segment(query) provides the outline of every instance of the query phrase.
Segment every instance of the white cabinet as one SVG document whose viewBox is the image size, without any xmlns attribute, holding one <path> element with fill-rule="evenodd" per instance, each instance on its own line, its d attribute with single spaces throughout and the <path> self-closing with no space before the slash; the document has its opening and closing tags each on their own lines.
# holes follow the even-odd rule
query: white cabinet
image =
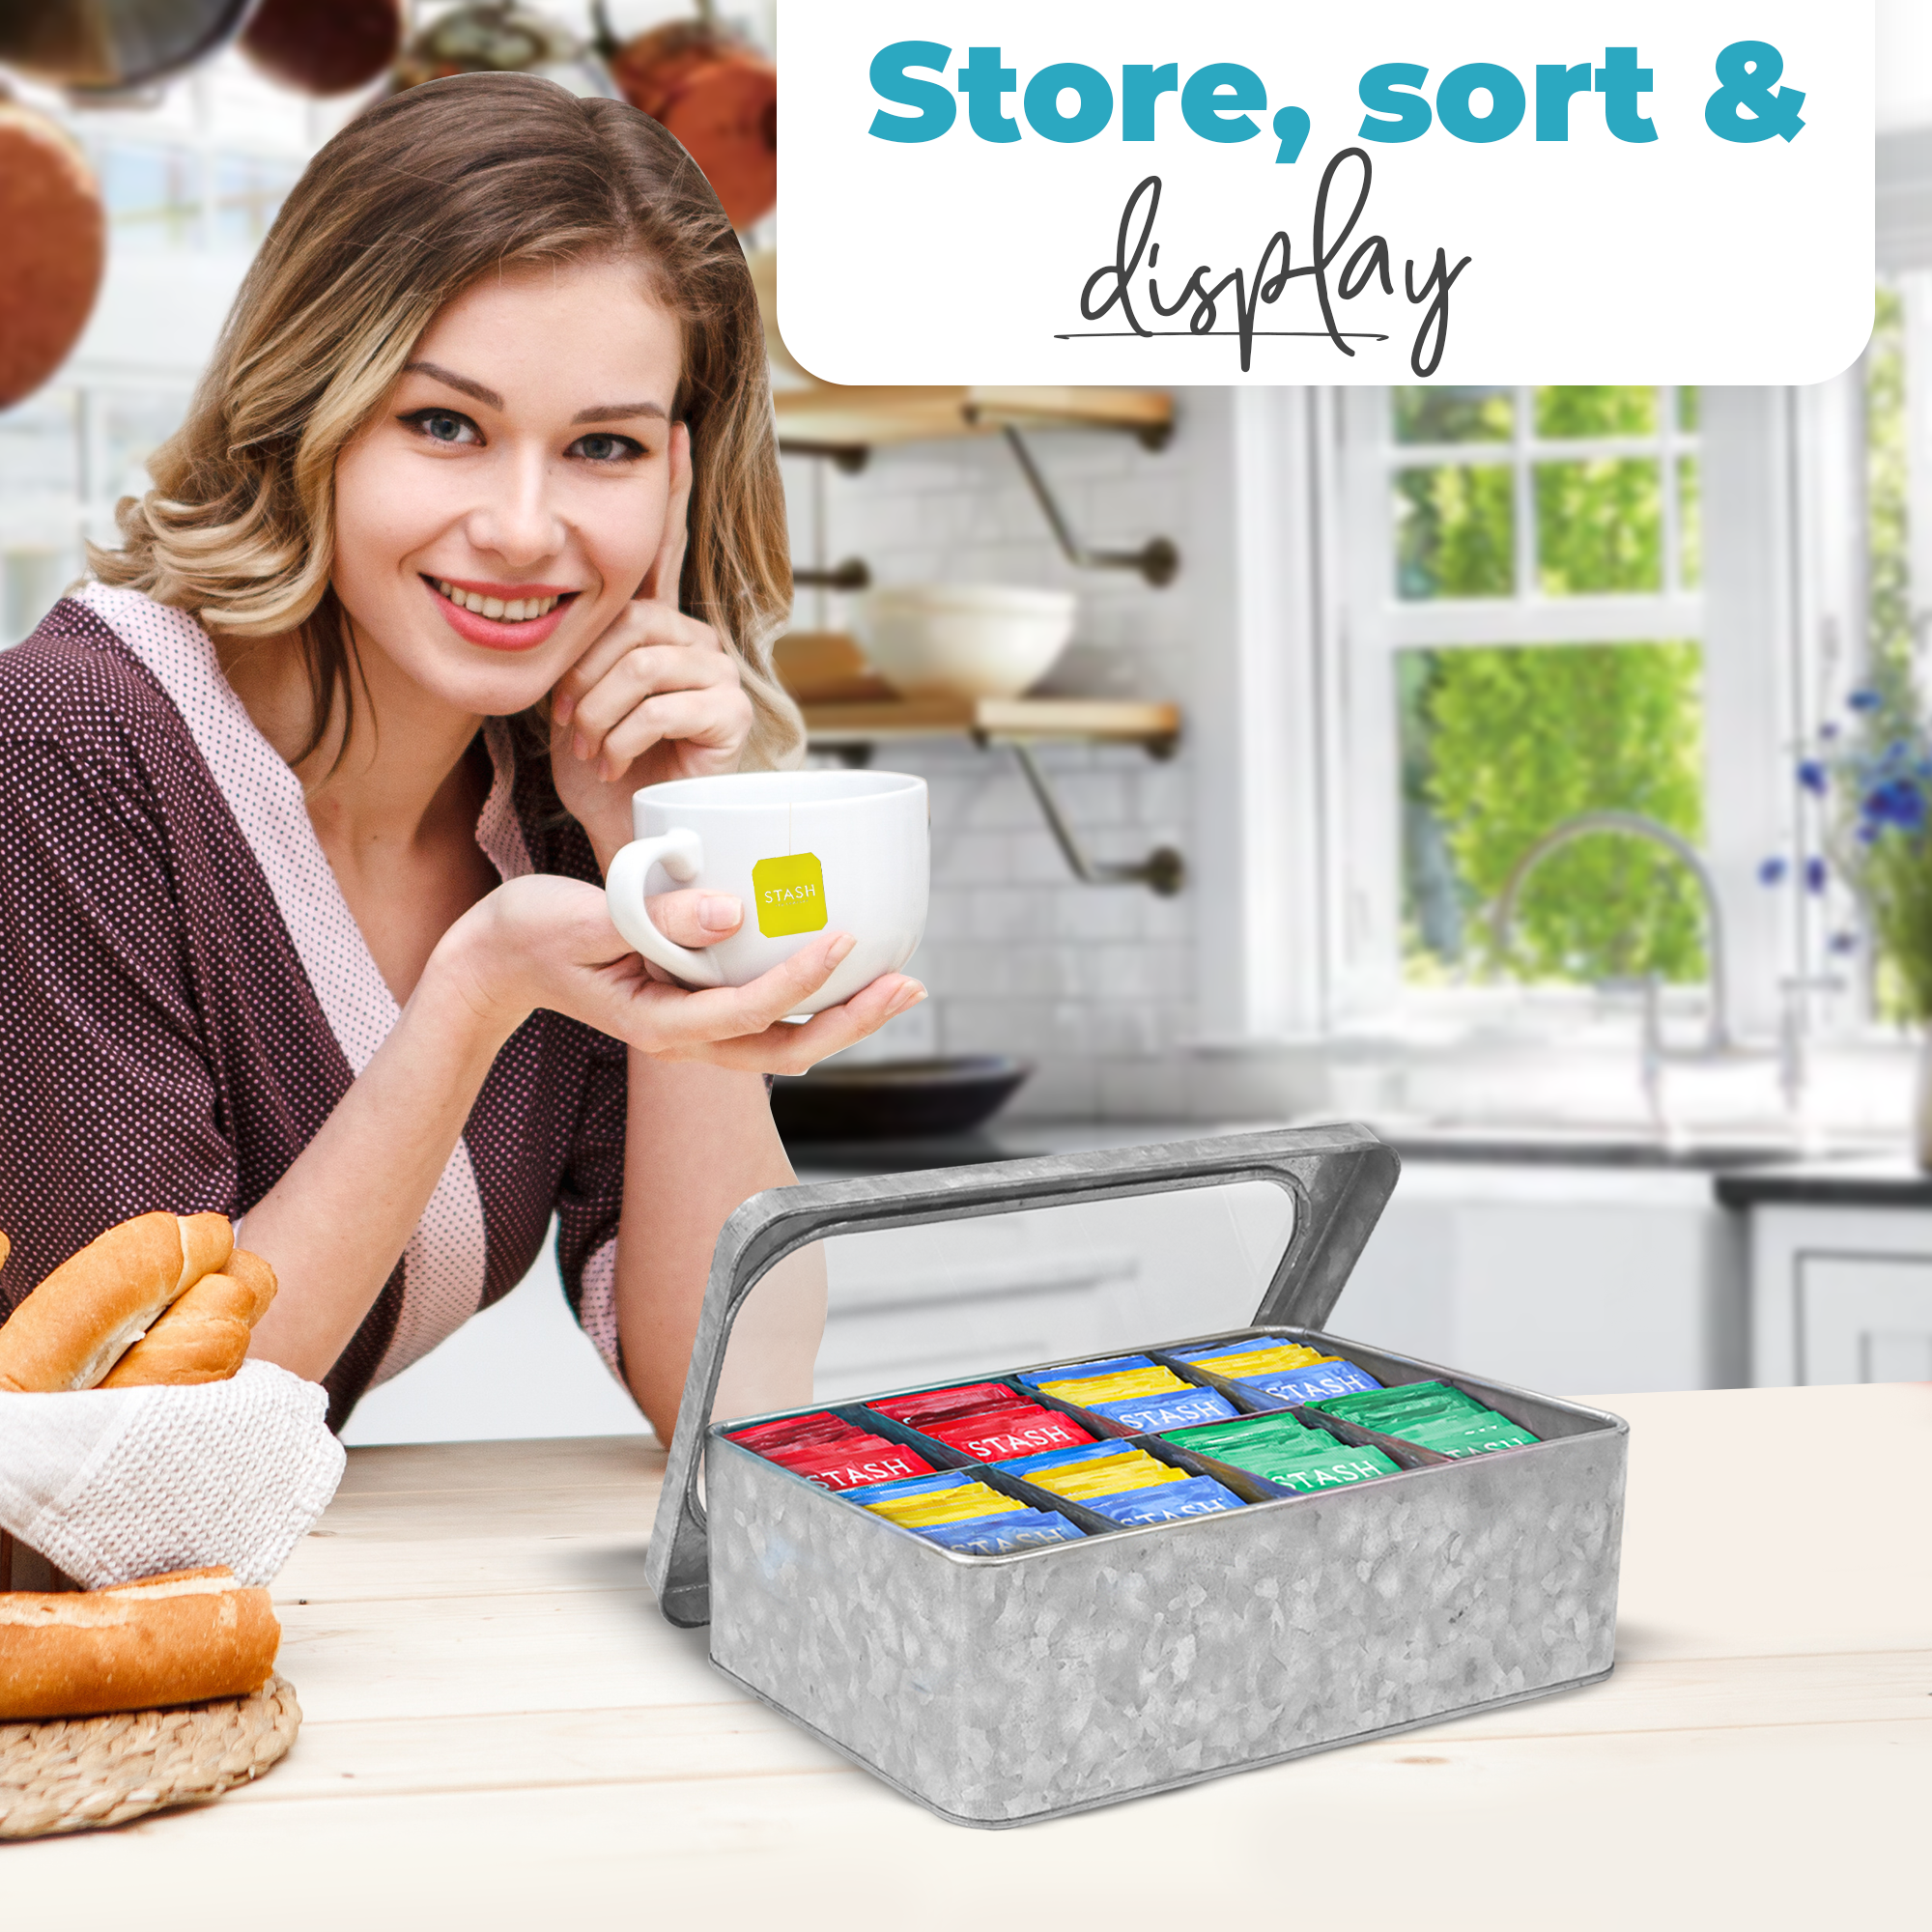
<svg viewBox="0 0 1932 1932">
<path fill-rule="evenodd" d="M 1742 1385 L 1747 1376 L 1746 1275 L 1742 1217 L 1717 1204 L 1708 1174 L 1653 1169 L 1411 1160 L 1329 1321 L 1335 1333 L 1537 1390 L 1567 1396 Z"/>
<path fill-rule="evenodd" d="M 1682 1173 L 1411 1160 L 1329 1323 L 1337 1334 L 1558 1395 L 1739 1385 L 1747 1375 L 1743 1217 L 1716 1206 L 1708 1176 Z M 1253 1315 L 1291 1231 L 1289 1199 L 1267 1183 L 1253 1182 L 838 1237 L 827 1243 L 830 1307 L 814 1392 L 825 1401 L 1241 1325 Z M 526 1285 L 362 1404 L 347 1434 L 352 1442 L 639 1432 L 646 1425 L 569 1318 L 548 1252 Z M 1802 1296 L 1815 1322 L 1857 1317 L 1828 1374 L 1758 1376 L 1778 1380 L 1931 1376 L 1932 1316 L 1916 1316 L 1932 1282 L 1932 1213 L 1863 1217 L 1916 1228 L 1916 1254 L 1886 1250 L 1853 1294 L 1845 1269 L 1848 1242 L 1822 1243 Z"/>
<path fill-rule="evenodd" d="M 1410 1161 L 1331 1319 L 1335 1334 L 1560 1395 L 1742 1385 L 1748 1374 L 1743 1217 L 1716 1205 L 1709 1175 L 1666 1171 Z M 1256 1184 L 951 1223 L 828 1242 L 831 1307 L 816 1389 L 823 1400 L 1236 1325 L 1250 1319 L 1288 1234 L 1287 1203 L 1269 1186 Z"/>
<path fill-rule="evenodd" d="M 1752 1380 L 1760 1385 L 1932 1380 L 1932 1209 L 1764 1204 L 1751 1212 Z"/>
<path fill-rule="evenodd" d="M 1004 1371 L 1032 1362 L 1110 1350 L 1243 1324 L 1252 1317 L 1288 1239 L 1293 1220 L 1290 1198 L 1269 1183 L 1251 1182 L 840 1236 L 827 1241 L 829 1316 L 814 1382 L 815 1399 L 836 1400 L 902 1385 Z"/>
</svg>

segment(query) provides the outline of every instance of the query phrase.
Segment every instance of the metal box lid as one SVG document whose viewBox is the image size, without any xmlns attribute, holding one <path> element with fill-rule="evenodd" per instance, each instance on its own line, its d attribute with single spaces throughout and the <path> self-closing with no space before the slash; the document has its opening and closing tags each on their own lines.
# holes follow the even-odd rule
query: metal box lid
<svg viewBox="0 0 1932 1932">
<path fill-rule="evenodd" d="M 716 1246 L 647 1560 L 647 1575 L 666 1619 L 682 1626 L 709 1619 L 708 1522 L 696 1490 L 706 1435 L 731 1328 L 747 1296 L 775 1263 L 799 1248 L 828 1236 L 1252 1180 L 1275 1183 L 1294 1198 L 1293 1226 L 1254 1320 L 1259 1324 L 1320 1328 L 1332 1309 L 1397 1180 L 1400 1157 L 1363 1125 L 1350 1124 L 1273 1130 L 778 1188 L 748 1199 L 724 1224 Z"/>
</svg>

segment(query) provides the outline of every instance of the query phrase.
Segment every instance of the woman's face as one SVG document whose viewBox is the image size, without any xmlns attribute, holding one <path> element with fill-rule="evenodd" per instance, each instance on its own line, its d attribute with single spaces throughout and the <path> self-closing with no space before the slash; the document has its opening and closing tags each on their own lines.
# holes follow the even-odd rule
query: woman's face
<svg viewBox="0 0 1932 1932">
<path fill-rule="evenodd" d="M 481 282 L 452 301 L 425 330 L 385 404 L 337 461 L 335 589 L 365 646 L 375 646 L 419 686 L 469 714 L 508 715 L 536 702 L 638 593 L 661 547 L 670 488 L 671 407 L 681 368 L 676 321 L 649 296 L 637 266 L 616 261 L 526 270 Z"/>
</svg>

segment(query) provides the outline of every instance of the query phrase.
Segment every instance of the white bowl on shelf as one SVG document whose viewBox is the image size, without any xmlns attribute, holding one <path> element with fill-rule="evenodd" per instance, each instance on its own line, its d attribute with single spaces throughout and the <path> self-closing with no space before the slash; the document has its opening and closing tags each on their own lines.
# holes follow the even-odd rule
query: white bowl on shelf
<svg viewBox="0 0 1932 1932">
<path fill-rule="evenodd" d="M 1076 601 L 1071 593 L 1027 587 L 960 583 L 889 586 L 870 591 L 858 602 L 857 627 L 870 663 L 893 687 L 905 696 L 1011 697 L 1023 693 L 1044 675 L 1065 645 L 1073 629 Z"/>
</svg>

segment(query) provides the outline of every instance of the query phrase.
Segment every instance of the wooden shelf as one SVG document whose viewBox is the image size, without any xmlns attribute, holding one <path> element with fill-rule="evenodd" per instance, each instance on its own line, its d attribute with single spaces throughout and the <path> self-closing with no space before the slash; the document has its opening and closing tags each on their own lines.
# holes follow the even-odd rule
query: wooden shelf
<svg viewBox="0 0 1932 1932">
<path fill-rule="evenodd" d="M 1178 848 L 1162 844 L 1135 863 L 1094 860 L 1062 807 L 1032 748 L 1046 741 L 1138 744 L 1152 757 L 1165 760 L 1175 753 L 1181 722 L 1179 706 L 1165 702 L 1071 697 L 965 698 L 932 697 L 802 704 L 810 747 L 835 753 L 849 764 L 866 765 L 878 745 L 919 739 L 964 737 L 983 749 L 1001 745 L 1010 752 L 1074 877 L 1088 886 L 1141 885 L 1165 897 L 1179 893 L 1186 882 L 1186 864 Z"/>
<path fill-rule="evenodd" d="M 1180 731 L 1179 708 L 1172 703 L 1074 697 L 967 698 L 934 697 L 833 703 L 811 703 L 802 706 L 810 745 L 831 749 L 910 739 L 967 736 L 980 742 L 1065 740 L 1141 744 L 1158 754 L 1172 749 Z"/>
<path fill-rule="evenodd" d="M 776 391 L 774 397 L 781 445 L 791 451 L 831 455 L 858 468 L 870 447 L 991 435 L 1010 425 L 1022 428 L 1077 428 L 1134 433 L 1149 448 L 1159 448 L 1171 434 L 1173 399 L 1161 391 L 1089 386 L 1031 387 L 902 387 L 816 385 Z"/>
</svg>

